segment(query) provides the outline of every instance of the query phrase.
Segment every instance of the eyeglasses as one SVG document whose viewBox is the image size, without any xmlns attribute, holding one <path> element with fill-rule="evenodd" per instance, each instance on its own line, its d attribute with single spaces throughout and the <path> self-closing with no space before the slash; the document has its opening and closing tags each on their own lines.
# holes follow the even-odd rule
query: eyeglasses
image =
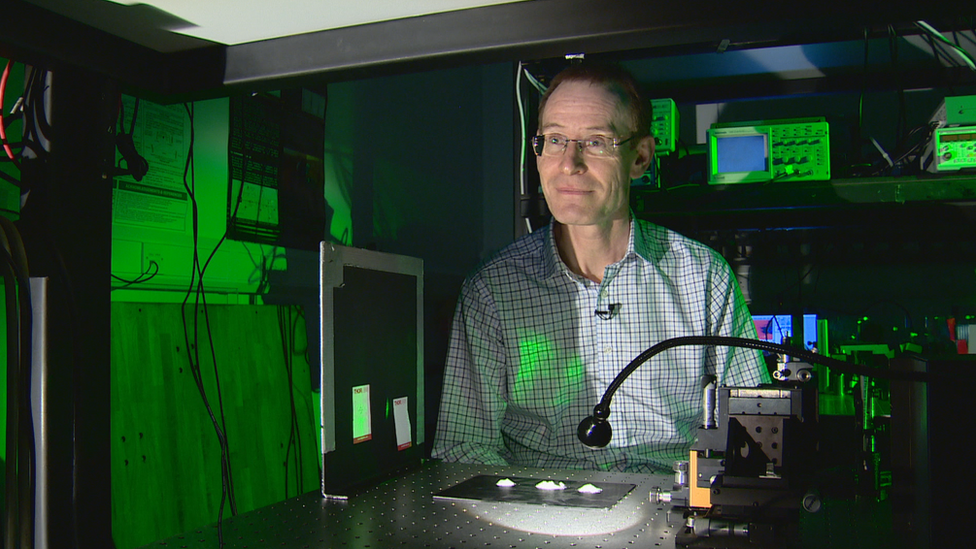
<svg viewBox="0 0 976 549">
<path fill-rule="evenodd" d="M 580 139 L 571 139 L 559 134 L 547 134 L 533 136 L 531 140 L 534 152 L 538 156 L 555 156 L 562 155 L 566 150 L 570 142 L 574 142 L 584 155 L 594 157 L 604 157 L 613 155 L 619 146 L 636 137 L 635 135 L 623 140 L 606 136 L 596 135 Z"/>
</svg>

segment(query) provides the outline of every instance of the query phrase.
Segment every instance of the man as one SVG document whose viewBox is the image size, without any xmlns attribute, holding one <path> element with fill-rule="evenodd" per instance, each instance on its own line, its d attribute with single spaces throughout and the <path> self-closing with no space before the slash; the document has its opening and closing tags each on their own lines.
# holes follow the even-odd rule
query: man
<svg viewBox="0 0 976 549">
<path fill-rule="evenodd" d="M 577 65 L 558 74 L 541 100 L 538 134 L 533 140 L 543 191 L 554 220 L 549 225 L 522 238 L 497 254 L 464 282 L 454 321 L 432 457 L 471 463 L 638 472 L 669 472 L 675 459 L 685 459 L 701 422 L 701 377 L 714 374 L 722 385 L 754 386 L 769 379 L 756 351 L 728 348 L 678 347 L 656 356 L 643 365 L 617 391 L 612 406 L 613 437 L 607 449 L 591 449 L 578 442 L 576 430 L 620 370 L 642 351 L 667 338 L 695 335 L 755 336 L 755 328 L 734 277 L 722 257 L 706 246 L 633 217 L 629 205 L 629 182 L 645 173 L 654 153 L 649 101 L 640 96 L 635 79 L 618 67 Z"/>
</svg>

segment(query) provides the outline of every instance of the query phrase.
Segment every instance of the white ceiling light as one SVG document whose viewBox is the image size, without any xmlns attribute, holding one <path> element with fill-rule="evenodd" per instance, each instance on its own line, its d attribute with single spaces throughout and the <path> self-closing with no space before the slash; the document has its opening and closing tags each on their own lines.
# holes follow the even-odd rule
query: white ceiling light
<svg viewBox="0 0 976 549">
<path fill-rule="evenodd" d="M 510 3 L 523 0 L 203 0 L 107 0 L 115 3 L 130 6 L 140 4 L 147 4 L 187 22 L 188 26 L 166 30 L 210 41 L 231 45 L 297 34 L 478 7 Z"/>
</svg>

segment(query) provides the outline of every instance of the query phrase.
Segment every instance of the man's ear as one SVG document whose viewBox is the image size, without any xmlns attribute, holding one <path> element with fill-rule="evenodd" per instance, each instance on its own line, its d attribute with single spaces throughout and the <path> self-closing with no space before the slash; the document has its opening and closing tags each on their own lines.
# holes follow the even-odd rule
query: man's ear
<svg viewBox="0 0 976 549">
<path fill-rule="evenodd" d="M 655 147 L 655 139 L 651 136 L 646 136 L 639 141 L 635 148 L 637 153 L 631 166 L 630 179 L 636 179 L 642 176 L 647 170 L 653 158 Z"/>
</svg>

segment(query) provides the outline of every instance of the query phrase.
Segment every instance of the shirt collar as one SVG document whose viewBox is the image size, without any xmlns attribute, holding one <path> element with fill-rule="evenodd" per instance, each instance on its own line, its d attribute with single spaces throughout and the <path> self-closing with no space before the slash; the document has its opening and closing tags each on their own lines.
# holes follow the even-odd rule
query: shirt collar
<svg viewBox="0 0 976 549">
<path fill-rule="evenodd" d="M 663 243 L 659 242 L 659 239 L 650 238 L 650 231 L 645 232 L 647 224 L 637 223 L 632 209 L 630 215 L 630 231 L 627 251 L 623 260 L 638 256 L 649 262 L 654 262 L 662 256 L 664 251 Z M 579 277 L 573 273 L 565 264 L 559 255 L 555 239 L 555 226 L 556 222 L 553 217 L 546 229 L 549 233 L 545 236 L 547 243 L 545 257 L 545 270 L 547 277 L 563 276 L 566 272 L 575 279 Z"/>
<path fill-rule="evenodd" d="M 544 227 L 547 232 L 545 236 L 546 241 L 544 259 L 544 267 L 547 278 L 555 278 L 562 275 L 565 272 L 570 272 L 568 268 L 562 260 L 558 253 L 555 240 L 554 229 L 556 221 L 552 218 L 548 226 Z"/>
<path fill-rule="evenodd" d="M 655 264 L 662 260 L 669 248 L 669 240 L 666 229 L 648 222 L 636 222 L 632 211 L 631 214 L 632 223 L 631 230 L 631 241 L 629 253 L 635 253 L 647 262 Z"/>
</svg>

